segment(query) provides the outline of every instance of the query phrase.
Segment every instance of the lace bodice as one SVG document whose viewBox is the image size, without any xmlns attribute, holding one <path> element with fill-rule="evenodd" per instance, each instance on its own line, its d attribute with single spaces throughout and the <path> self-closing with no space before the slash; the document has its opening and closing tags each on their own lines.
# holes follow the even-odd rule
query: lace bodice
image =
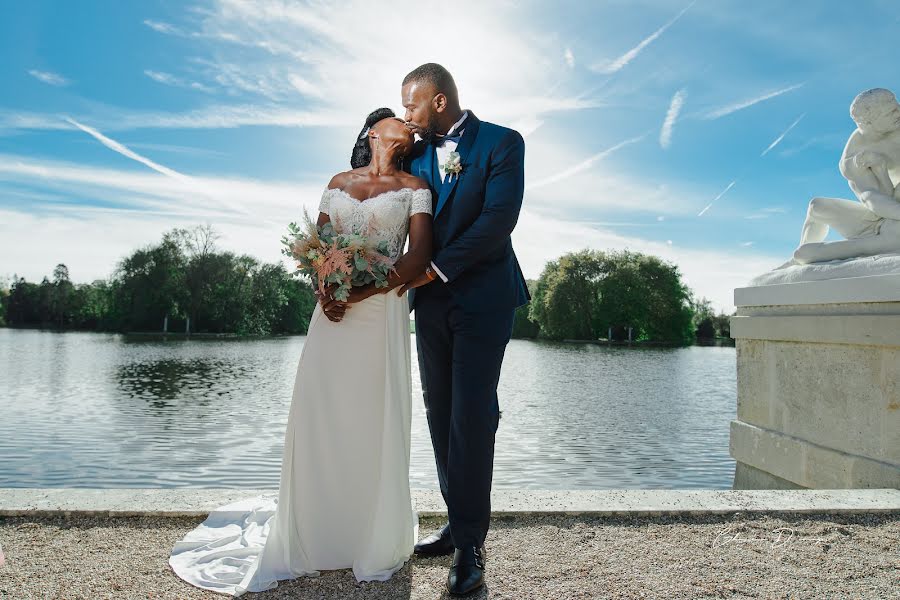
<svg viewBox="0 0 900 600">
<path fill-rule="evenodd" d="M 362 201 L 357 200 L 344 191 L 336 189 L 325 189 L 319 207 L 320 212 L 328 214 L 333 226 L 338 233 L 353 233 L 367 236 L 372 242 L 387 241 L 391 259 L 396 261 L 402 252 L 406 242 L 410 217 L 414 214 L 421 213 L 433 214 L 431 192 L 427 189 L 418 189 L 406 188 L 382 193 Z"/>
</svg>

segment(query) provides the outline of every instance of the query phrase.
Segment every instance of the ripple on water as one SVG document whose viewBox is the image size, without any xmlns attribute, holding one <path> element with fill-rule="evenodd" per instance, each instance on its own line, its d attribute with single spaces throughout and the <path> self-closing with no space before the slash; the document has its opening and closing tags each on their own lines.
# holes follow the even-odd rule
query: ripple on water
<svg viewBox="0 0 900 600">
<path fill-rule="evenodd" d="M 269 489 L 278 488 L 284 436 L 297 363 L 305 338 L 301 336 L 253 340 L 144 340 L 109 334 L 69 333 L 0 329 L 0 456 L 0 487 L 237 487 Z M 540 489 L 663 488 L 730 488 L 735 465 L 728 452 L 729 421 L 735 418 L 735 348 L 636 349 L 514 341 L 508 346 L 499 392 L 502 415 L 497 434 L 493 487 Z M 436 489 L 437 481 L 416 363 L 414 359 L 411 485 Z"/>
</svg>

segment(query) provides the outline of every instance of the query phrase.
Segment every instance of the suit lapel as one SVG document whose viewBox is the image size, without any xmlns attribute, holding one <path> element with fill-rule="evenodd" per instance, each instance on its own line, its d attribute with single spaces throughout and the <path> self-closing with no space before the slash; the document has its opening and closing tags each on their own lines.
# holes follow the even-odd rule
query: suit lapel
<svg viewBox="0 0 900 600">
<path fill-rule="evenodd" d="M 421 178 L 430 183 L 432 188 L 436 187 L 432 177 L 434 158 L 434 149 L 429 144 L 425 144 L 424 149 L 418 163 L 418 171 L 416 175 Z"/>
<path fill-rule="evenodd" d="M 436 210 L 435 219 L 442 212 L 447 203 L 459 180 L 464 173 L 467 165 L 466 159 L 474 143 L 478 130 L 480 122 L 471 111 L 468 111 L 468 115 L 464 124 L 464 132 L 456 150 L 460 156 L 460 162 L 463 168 L 461 173 L 453 177 L 446 183 L 441 186 Z"/>
</svg>

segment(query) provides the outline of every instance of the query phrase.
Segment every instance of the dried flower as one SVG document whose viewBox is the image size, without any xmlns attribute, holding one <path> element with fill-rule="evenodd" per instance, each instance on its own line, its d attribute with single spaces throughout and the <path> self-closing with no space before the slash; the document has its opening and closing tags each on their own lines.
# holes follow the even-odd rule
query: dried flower
<svg viewBox="0 0 900 600">
<path fill-rule="evenodd" d="M 387 242 L 371 243 L 365 235 L 337 233 L 330 222 L 319 229 L 304 210 L 304 230 L 293 222 L 288 225 L 288 235 L 282 237 L 282 253 L 293 258 L 297 263 L 296 274 L 308 276 L 322 294 L 329 285 L 337 285 L 332 297 L 341 301 L 347 301 L 351 287 L 374 283 L 376 287 L 387 287 L 389 274 L 394 271 L 393 262 L 388 256 Z"/>
</svg>

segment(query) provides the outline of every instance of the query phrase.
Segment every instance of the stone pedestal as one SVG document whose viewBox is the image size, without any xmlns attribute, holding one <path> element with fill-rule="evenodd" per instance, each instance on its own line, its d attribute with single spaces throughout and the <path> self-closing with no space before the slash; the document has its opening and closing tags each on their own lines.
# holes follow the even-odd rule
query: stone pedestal
<svg viewBox="0 0 900 600">
<path fill-rule="evenodd" d="M 843 488 L 900 488 L 900 272 L 876 275 L 753 286 L 735 290 L 736 316 L 732 318 L 731 333 L 737 344 L 737 419 L 731 422 L 730 455 L 737 461 L 734 489 Z"/>
</svg>

